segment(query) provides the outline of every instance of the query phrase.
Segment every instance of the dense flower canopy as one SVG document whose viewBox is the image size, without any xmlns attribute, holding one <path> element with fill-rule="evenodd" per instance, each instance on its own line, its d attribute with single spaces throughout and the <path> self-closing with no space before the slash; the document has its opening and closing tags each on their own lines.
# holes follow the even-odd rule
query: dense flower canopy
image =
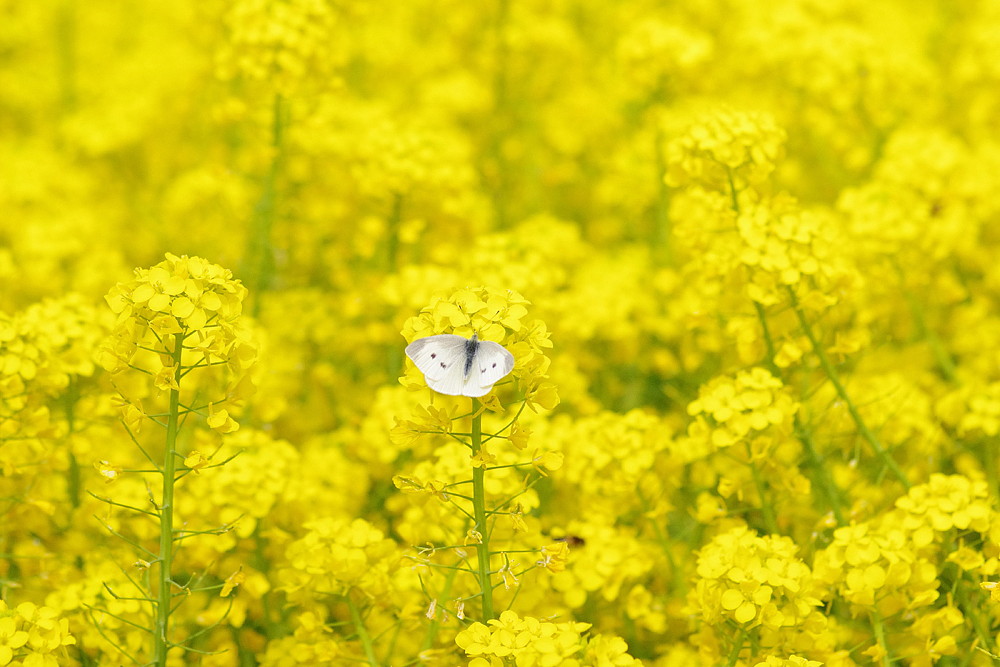
<svg viewBox="0 0 1000 667">
<path fill-rule="evenodd" d="M 817 667 L 990 665 L 1000 658 L 1000 232 L 1000 9 L 989 0 L 798 0 L 659 3 L 636 0 L 405 1 L 269 0 L 140 3 L 0 2 L 0 638 L 0 666 L 228 665 L 633 666 Z M 514 360 L 511 372 L 477 397 L 437 394 L 403 352 L 409 342 L 446 333 L 502 345 Z"/>
</svg>

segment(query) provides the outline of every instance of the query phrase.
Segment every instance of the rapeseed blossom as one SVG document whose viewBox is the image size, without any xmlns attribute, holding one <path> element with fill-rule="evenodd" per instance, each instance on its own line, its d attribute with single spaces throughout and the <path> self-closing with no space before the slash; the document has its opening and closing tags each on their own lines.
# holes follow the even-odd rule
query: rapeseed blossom
<svg viewBox="0 0 1000 667">
<path fill-rule="evenodd" d="M 0 512 L 0 665 L 312 666 L 316 665 L 765 667 L 991 665 L 1000 654 L 1000 529 L 997 437 L 1000 433 L 1000 198 L 1000 12 L 988 2 L 931 3 L 777 0 L 773 3 L 511 2 L 358 3 L 347 0 L 238 0 L 228 3 L 5 3 L 0 31 Z M 435 394 L 403 353 L 408 342 L 442 333 L 504 345 L 516 364 L 479 399 Z"/>
</svg>

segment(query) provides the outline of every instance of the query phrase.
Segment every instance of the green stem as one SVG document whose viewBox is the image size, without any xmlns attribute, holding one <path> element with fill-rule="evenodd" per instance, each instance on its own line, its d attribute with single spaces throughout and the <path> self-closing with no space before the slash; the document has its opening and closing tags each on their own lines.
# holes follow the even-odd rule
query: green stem
<svg viewBox="0 0 1000 667">
<path fill-rule="evenodd" d="M 440 614 L 435 614 L 428 627 L 425 637 L 421 646 L 421 651 L 427 650 L 433 647 L 441 625 L 440 618 Z M 448 570 L 445 579 L 444 585 L 437 599 L 442 600 L 448 600 L 451 595 L 451 591 L 455 577 L 459 570 L 457 568 Z"/>
<path fill-rule="evenodd" d="M 489 535 L 486 522 L 485 491 L 485 469 L 475 464 L 472 471 L 473 479 L 473 504 L 475 524 L 475 530 L 481 537 L 481 542 L 477 545 L 478 563 L 478 577 L 481 591 L 482 609 L 482 623 L 495 618 L 493 606 L 492 591 L 492 584 L 490 573 Z M 477 398 L 472 398 L 472 423 L 471 436 L 472 454 L 474 458 L 479 454 L 482 448 L 481 404 Z"/>
<path fill-rule="evenodd" d="M 371 638 L 365 626 L 359 610 L 348 591 L 345 596 L 356 632 L 364 650 L 368 663 L 372 667 L 379 667 L 379 663 L 375 655 L 374 648 Z"/>
<path fill-rule="evenodd" d="M 254 550 L 250 560 L 251 565 L 266 576 L 270 576 L 270 562 L 266 555 L 267 540 L 261 527 L 267 517 L 258 520 L 253 532 Z M 280 623 L 274 620 L 274 608 L 271 591 L 266 591 L 261 598 L 261 615 L 266 637 L 270 639 L 281 635 Z"/>
<path fill-rule="evenodd" d="M 819 453 L 810 431 L 802 422 L 797 412 L 793 417 L 793 422 L 796 435 L 803 446 L 811 469 L 815 476 L 819 486 L 823 490 L 838 525 L 845 525 L 845 518 L 843 514 L 841 494 L 828 469 Z M 772 375 L 784 381 L 782 370 L 775 364 L 776 350 L 768 323 L 765 309 L 760 303 L 754 302 L 755 309 L 762 329 L 767 351 L 765 363 Z"/>
<path fill-rule="evenodd" d="M 508 73 L 510 48 L 508 44 L 507 31 L 511 0 L 497 0 L 496 18 L 493 27 L 494 49 L 493 93 L 494 107 L 490 126 L 489 151 L 494 173 L 491 177 L 493 204 L 498 228 L 506 228 L 510 217 L 508 192 L 510 188 L 511 172 L 503 145 L 508 131 L 512 124 L 511 111 L 508 105 L 510 83 Z"/>
<path fill-rule="evenodd" d="M 957 580 L 955 584 L 953 594 L 959 608 L 972 625 L 980 644 L 989 650 L 991 654 L 996 650 L 996 644 L 990 629 L 990 624 L 988 620 L 984 623 L 980 607 L 972 603 L 969 594 L 970 590 L 974 591 L 973 595 L 974 599 L 983 599 L 976 583 L 970 580 L 971 578 L 961 571 L 956 569 L 957 575 Z"/>
<path fill-rule="evenodd" d="M 741 628 L 738 635 L 734 638 L 734 643 L 727 660 L 726 667 L 733 667 L 738 663 L 739 655 L 743 647 L 746 634 L 746 629 Z"/>
<path fill-rule="evenodd" d="M 842 504 L 841 490 L 837 486 L 817 447 L 810 430 L 802 422 L 796 413 L 793 423 L 796 436 L 802 444 L 811 468 L 827 500 L 829 508 L 833 514 L 838 526 L 842 526 L 847 523 Z"/>
<path fill-rule="evenodd" d="M 730 198 L 731 202 L 730 202 L 732 210 L 738 214 L 740 212 L 738 196 L 734 179 L 732 169 L 727 167 L 726 171 L 729 188 Z"/>
<path fill-rule="evenodd" d="M 399 250 L 400 234 L 399 229 L 402 221 L 403 211 L 403 196 L 397 192 L 392 195 L 392 203 L 389 217 L 387 221 L 386 248 L 386 270 L 389 272 L 395 272 L 397 268 Z"/>
<path fill-rule="evenodd" d="M 760 507 L 766 530 L 772 534 L 778 534 L 778 529 L 776 519 L 773 509 L 768 499 L 766 488 L 759 468 L 753 460 L 753 455 L 750 444 L 746 444 L 748 462 L 751 472 L 753 481 L 760 500 Z"/>
<path fill-rule="evenodd" d="M 936 362 L 945 379 L 953 383 L 957 382 L 957 367 L 941 340 L 934 331 L 929 328 L 922 306 L 909 290 L 903 287 L 903 292 L 908 304 L 919 334 L 928 344 L 934 356 Z"/>
<path fill-rule="evenodd" d="M 79 391 L 78 380 L 76 376 L 70 376 L 69 383 L 64 399 L 67 437 L 68 471 L 67 490 L 72 507 L 76 508 L 80 506 L 81 488 L 81 470 L 72 448 L 72 440 L 75 429 L 75 405 L 79 398 Z"/>
<path fill-rule="evenodd" d="M 826 354 L 798 301 L 797 297 L 793 288 L 789 285 L 788 290 L 791 304 L 803 332 L 809 340 L 814 352 L 817 356 L 821 366 L 834 388 L 837 394 L 846 406 L 860 434 L 871 446 L 876 455 L 883 463 L 897 478 L 907 490 L 912 486 L 904 473 L 874 433 L 867 425 L 841 382 L 838 374 Z"/>
<path fill-rule="evenodd" d="M 666 140 L 663 130 L 657 125 L 655 140 L 657 195 L 654 208 L 654 247 L 660 264 L 664 266 L 672 266 L 673 260 L 672 237 L 670 223 L 670 189 L 667 185 L 664 176 L 667 171 L 667 162 L 665 152 L 665 144 Z"/>
<path fill-rule="evenodd" d="M 167 663 L 167 655 L 171 646 L 168 640 L 169 621 L 172 598 L 172 581 L 171 576 L 173 549 L 173 506 L 176 458 L 176 444 L 179 427 L 179 390 L 171 389 L 170 393 L 165 452 L 162 473 L 162 498 L 159 510 L 160 518 L 160 543 L 158 561 L 158 582 L 155 625 L 153 634 L 154 650 L 154 666 L 165 667 Z M 184 347 L 184 338 L 182 334 L 175 334 L 172 356 L 175 374 L 175 382 L 179 383 L 182 375 L 182 355 Z"/>
<path fill-rule="evenodd" d="M 884 654 L 881 663 L 883 667 L 892 667 L 892 663 L 891 652 L 888 645 L 885 633 L 885 629 L 880 615 L 876 609 L 873 609 L 870 614 L 870 617 L 877 643 L 882 649 Z"/>
<path fill-rule="evenodd" d="M 271 242 L 272 230 L 276 216 L 277 204 L 277 183 L 284 157 L 285 106 L 283 98 L 280 94 L 276 94 L 273 102 L 272 121 L 272 156 L 271 163 L 265 176 L 261 196 L 255 207 L 247 259 L 249 274 L 254 286 L 253 315 L 259 316 L 261 296 L 269 288 L 274 268 L 274 256 Z"/>
</svg>

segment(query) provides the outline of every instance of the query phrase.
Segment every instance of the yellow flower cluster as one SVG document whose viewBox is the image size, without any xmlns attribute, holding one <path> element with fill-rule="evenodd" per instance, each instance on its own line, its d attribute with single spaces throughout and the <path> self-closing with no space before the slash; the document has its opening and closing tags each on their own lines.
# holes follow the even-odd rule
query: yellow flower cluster
<svg viewBox="0 0 1000 667">
<path fill-rule="evenodd" d="M 757 663 L 752 667 L 820 667 L 823 663 L 816 661 L 810 660 L 797 656 L 791 656 L 787 658 L 781 658 L 774 656 L 769 656 L 763 661 Z"/>
<path fill-rule="evenodd" d="M 766 305 L 773 305 L 783 300 L 782 289 L 804 283 L 807 289 L 818 283 L 827 288 L 836 277 L 833 269 L 825 259 L 829 242 L 820 235 L 825 220 L 807 211 L 802 210 L 788 198 L 777 197 L 766 201 L 750 203 L 741 207 L 736 221 L 742 245 L 738 260 L 749 270 L 750 276 L 747 287 L 747 294 L 753 301 Z M 836 297 L 813 295 L 821 301 L 831 301 Z"/>
<path fill-rule="evenodd" d="M 972 530 L 986 535 L 995 519 L 989 496 L 988 482 L 981 479 L 974 480 L 962 475 L 945 475 L 936 473 L 931 475 L 927 483 L 911 488 L 907 494 L 896 501 L 896 508 L 905 513 L 901 527 L 915 533 L 922 528 L 928 528 L 937 533 L 944 533 L 951 530 L 966 531 Z"/>
<path fill-rule="evenodd" d="M 71 294 L 59 299 L 50 299 L 31 306 L 13 317 L 3 315 L 0 320 L 0 400 L 4 400 L 3 418 L 6 425 L 0 427 L 0 434 L 6 429 L 9 434 L 20 430 L 11 420 L 14 414 L 30 407 L 40 410 L 48 397 L 56 395 L 73 381 L 93 375 L 95 371 L 94 350 L 105 334 L 107 322 L 94 307 L 85 303 L 80 295 Z"/>
<path fill-rule="evenodd" d="M 752 445 L 768 434 L 787 435 L 792 425 L 792 420 L 798 409 L 798 405 L 780 380 L 763 368 L 756 368 L 738 373 L 733 377 L 719 377 L 700 388 L 698 398 L 688 404 L 687 412 L 696 419 L 689 427 L 688 434 L 694 443 L 711 450 L 727 448 L 740 443 Z"/>
<path fill-rule="evenodd" d="M 771 115 L 763 113 L 730 111 L 710 115 L 689 128 L 684 135 L 670 142 L 666 149 L 667 170 L 666 182 L 673 187 L 693 184 L 711 190 L 740 192 L 749 187 L 757 187 L 766 182 L 783 155 L 785 135 Z"/>
<path fill-rule="evenodd" d="M 656 554 L 637 538 L 633 530 L 599 523 L 589 523 L 578 521 L 569 523 L 564 527 L 568 533 L 584 540 L 586 551 L 570 548 L 569 561 L 564 573 L 552 580 L 551 585 L 571 608 L 581 608 L 594 599 L 615 600 L 635 582 L 643 580 L 657 565 Z"/>
<path fill-rule="evenodd" d="M 67 619 L 61 618 L 56 610 L 26 602 L 12 609 L 4 602 L 0 600 L 0 664 L 30 667 L 56 667 L 69 657 L 65 647 L 76 644 L 76 640 L 69 631 Z"/>
<path fill-rule="evenodd" d="M 725 654 L 771 659 L 781 656 L 799 656 L 804 653 L 820 659 L 825 664 L 848 664 L 834 643 L 832 623 L 822 611 L 822 589 L 810 568 L 797 554 L 798 548 L 789 538 L 774 535 L 758 536 L 742 525 L 717 535 L 704 546 L 698 555 L 695 584 L 689 595 L 689 608 L 696 613 L 702 624 L 697 634 L 702 659 Z M 756 637 L 751 647 L 743 649 L 738 637 L 750 632 Z M 736 635 L 731 631 L 734 623 L 742 630 Z"/>
<path fill-rule="evenodd" d="M 291 93 L 302 80 L 311 77 L 330 76 L 341 46 L 333 30 L 338 20 L 336 4 L 327 0 L 284 0 L 280 2 L 267 2 L 263 0 L 241 0 L 230 7 L 227 23 L 230 30 L 228 41 L 218 55 L 218 74 L 225 79 L 241 76 L 256 82 L 267 82 L 283 93 Z"/>
<path fill-rule="evenodd" d="M 456 636 L 456 642 L 472 660 L 468 662 L 469 667 L 498 667 L 505 664 L 513 664 L 519 667 L 542 667 L 546 665 L 562 665 L 568 667 L 600 666 L 639 667 L 642 663 L 626 654 L 624 644 L 620 638 L 597 635 L 588 641 L 581 634 L 590 628 L 590 624 L 577 622 L 555 623 L 528 616 L 522 617 L 509 609 L 487 624 L 477 622 L 470 625 Z"/>
<path fill-rule="evenodd" d="M 391 573 L 398 567 L 400 556 L 395 544 L 378 529 L 362 519 L 347 521 L 341 519 L 325 518 L 315 520 L 306 524 L 304 536 L 288 545 L 285 556 L 287 567 L 282 573 L 283 586 L 294 599 L 320 597 L 327 595 L 345 595 L 356 589 L 378 600 L 389 593 Z"/>
<path fill-rule="evenodd" d="M 225 331 L 242 312 L 242 303 L 248 291 L 238 280 L 234 280 L 230 271 L 197 257 L 178 256 L 168 253 L 164 261 L 148 269 L 137 269 L 133 281 L 116 285 L 105 298 L 112 310 L 118 317 L 117 327 L 129 322 L 147 327 L 160 334 L 172 334 L 218 328 Z"/>
<path fill-rule="evenodd" d="M 932 603 L 939 597 L 937 567 L 922 553 L 918 535 L 912 535 L 900 525 L 899 518 L 889 514 L 880 522 L 851 525 L 835 529 L 832 543 L 817 554 L 813 568 L 814 578 L 836 592 L 837 596 L 862 611 L 876 611 L 884 618 L 905 610 L 914 610 Z"/>
<path fill-rule="evenodd" d="M 677 79 L 686 80 L 700 72 L 712 56 L 714 45 L 710 37 L 697 29 L 666 20 L 659 16 L 637 21 L 619 43 L 617 54 L 629 82 L 635 89 L 637 95 L 641 93 L 649 94 L 664 93 L 677 85 Z"/>
<path fill-rule="evenodd" d="M 664 479 L 673 480 L 680 470 L 678 459 L 674 455 L 673 428 L 663 420 L 648 412 L 633 410 L 623 415 L 607 412 L 573 420 L 564 418 L 556 420 L 536 434 L 556 446 L 566 457 L 566 463 L 559 473 L 564 493 L 560 494 L 557 506 L 567 519 L 585 513 L 591 518 L 602 517 L 613 524 L 614 518 L 627 509 L 644 510 L 642 497 L 636 490 L 653 497 L 659 493 Z"/>
<path fill-rule="evenodd" d="M 347 653 L 341 643 L 333 634 L 322 618 L 314 612 L 302 612 L 293 621 L 294 630 L 292 634 L 268 643 L 266 650 L 260 657 L 260 665 L 267 667 L 290 667 L 326 664 L 335 664 L 335 660 L 348 660 Z"/>
<path fill-rule="evenodd" d="M 698 558 L 696 587 L 694 601 L 701 616 L 707 623 L 718 624 L 725 618 L 745 626 L 762 625 L 772 630 L 797 626 L 816 611 L 820 601 L 809 567 L 796 556 L 798 549 L 790 539 L 773 536 L 759 537 L 741 526 L 717 536 L 701 550 Z"/>
<path fill-rule="evenodd" d="M 223 553 L 234 549 L 241 538 L 247 538 L 254 534 L 265 517 L 272 516 L 280 499 L 286 497 L 292 474 L 300 466 L 299 453 L 289 442 L 272 439 L 264 433 L 250 429 L 242 429 L 226 437 L 221 448 L 211 441 L 214 437 L 203 431 L 196 435 L 193 452 L 211 452 L 211 458 L 204 461 L 207 466 L 226 462 L 219 469 L 202 469 L 187 482 L 184 493 L 177 503 L 178 512 L 189 525 L 210 529 L 232 526 L 233 530 L 221 535 L 191 537 L 183 555 L 205 567 Z M 192 464 L 190 455 L 186 463 Z"/>
<path fill-rule="evenodd" d="M 995 436 L 1000 433 L 1000 382 L 996 382 L 980 387 L 963 387 L 955 390 L 944 396 L 937 406 L 938 416 L 944 423 L 954 429 L 960 437 L 981 434 L 985 436 Z"/>
<path fill-rule="evenodd" d="M 3 316 L 0 320 L 0 350 L 2 365 L 0 373 L 0 437 L 7 439 L 15 437 L 26 440 L 50 428 L 47 394 L 51 388 L 46 386 L 45 376 L 39 377 L 39 364 L 45 361 L 42 351 L 43 342 L 37 340 L 37 335 L 25 326 L 21 320 Z M 8 476 L 34 457 L 33 446 L 29 443 L 15 452 L 9 447 L 3 448 L 4 468 Z"/>
<path fill-rule="evenodd" d="M 534 319 L 526 321 L 528 301 L 515 291 L 486 288 L 471 288 L 457 291 L 447 297 L 438 297 L 417 316 L 408 319 L 404 325 L 403 335 L 408 342 L 428 336 L 443 333 L 452 333 L 469 338 L 474 334 L 481 339 L 502 344 L 514 355 L 516 364 L 513 374 L 524 393 L 529 407 L 550 410 L 558 404 L 558 397 L 554 384 L 547 379 L 550 362 L 544 351 L 552 346 L 544 322 Z M 407 387 L 419 387 L 422 383 L 422 374 L 411 364 L 403 381 Z"/>
<path fill-rule="evenodd" d="M 179 379 L 195 369 L 203 370 L 206 378 L 221 376 L 214 367 L 221 366 L 229 371 L 222 383 L 227 401 L 238 402 L 252 392 L 246 375 L 256 361 L 257 350 L 249 330 L 241 317 L 243 300 L 248 292 L 240 281 L 233 279 L 231 272 L 197 257 L 177 256 L 168 253 L 164 261 L 148 269 L 137 269 L 133 281 L 117 285 L 104 297 L 118 318 L 111 334 L 101 350 L 104 369 L 119 375 L 131 367 L 141 368 L 152 377 L 154 388 L 160 391 L 179 390 Z M 239 426 L 230 418 L 227 409 L 215 410 L 216 399 L 208 405 L 210 426 L 224 433 L 234 431 Z M 139 391 L 129 396 L 125 409 L 127 422 L 129 412 L 142 416 L 136 404 L 146 393 Z"/>
</svg>

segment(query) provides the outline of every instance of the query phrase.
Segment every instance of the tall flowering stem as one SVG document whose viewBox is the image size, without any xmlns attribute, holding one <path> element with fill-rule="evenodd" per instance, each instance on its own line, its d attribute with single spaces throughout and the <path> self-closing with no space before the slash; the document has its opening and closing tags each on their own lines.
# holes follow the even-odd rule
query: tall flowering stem
<svg viewBox="0 0 1000 667">
<path fill-rule="evenodd" d="M 800 304 L 793 288 L 789 287 L 788 291 L 791 304 L 800 325 L 820 363 L 821 367 L 833 386 L 838 396 L 845 404 L 860 434 L 871 446 L 876 455 L 901 483 L 907 490 L 912 486 L 905 474 L 875 434 L 867 425 L 842 383 L 837 372 L 819 341 Z"/>
<path fill-rule="evenodd" d="M 157 518 L 159 525 L 158 545 L 155 549 L 116 532 L 153 561 L 157 575 L 144 583 L 131 582 L 152 611 L 151 628 L 151 665 L 165 667 L 170 649 L 185 647 L 184 641 L 171 640 L 175 595 L 188 595 L 209 590 L 175 582 L 171 571 L 180 540 L 195 531 L 175 531 L 175 482 L 193 471 L 220 466 L 196 451 L 182 453 L 178 447 L 180 427 L 195 413 L 206 416 L 205 424 L 219 434 L 231 433 L 239 427 L 227 411 L 248 395 L 252 387 L 246 375 L 256 359 L 256 349 L 241 321 L 242 305 L 247 290 L 228 271 L 199 258 L 179 257 L 168 254 L 165 261 L 148 269 L 138 269 L 134 280 L 116 285 L 106 298 L 119 320 L 102 350 L 102 364 L 115 375 L 134 372 L 150 379 L 150 386 L 123 381 L 119 390 L 122 419 L 133 441 L 161 479 L 161 493 L 151 510 L 103 498 L 110 506 Z M 141 431 L 149 421 L 166 432 L 161 463 L 156 461 L 141 439 Z M 166 399 L 155 417 L 144 410 L 142 400 L 157 402 Z M 185 396 L 205 396 L 195 406 L 181 398 L 182 385 Z M 196 531 L 203 534 L 227 532 L 226 526 Z M 121 471 L 106 461 L 105 468 L 116 473 L 107 478 L 113 481 Z"/>
<path fill-rule="evenodd" d="M 411 450 L 427 436 L 439 436 L 462 446 L 438 448 L 433 461 L 422 461 L 392 478 L 396 488 L 418 500 L 412 516 L 397 527 L 413 545 L 421 545 L 414 559 L 423 566 L 447 570 L 443 586 L 423 584 L 428 606 L 428 637 L 437 632 L 437 624 L 450 616 L 465 620 L 467 602 L 473 605 L 478 597 L 481 625 L 497 620 L 510 599 L 504 593 L 516 596 L 520 575 L 541 565 L 555 571 L 566 559 L 554 545 L 547 553 L 538 538 L 538 550 L 528 541 L 521 506 L 536 507 L 538 495 L 530 487 L 543 476 L 562 465 L 562 453 L 527 448 L 531 431 L 518 422 L 524 410 L 546 411 L 558 404 L 558 393 L 546 374 L 550 363 L 544 351 L 552 346 L 544 322 L 527 319 L 529 302 L 512 290 L 472 286 L 438 298 L 405 323 L 402 334 L 409 342 L 439 334 L 452 334 L 502 344 L 516 360 L 510 375 L 502 378 L 477 397 L 434 394 L 433 405 L 418 408 L 411 419 L 399 419 L 391 434 L 394 443 Z M 415 364 L 407 364 L 403 385 L 416 388 L 426 387 L 425 377 Z M 439 502 L 456 515 L 445 532 L 426 524 L 440 520 Z M 515 560 L 530 551 L 538 551 L 541 559 L 528 565 Z M 457 432 L 453 426 L 470 418 L 471 428 Z"/>
<path fill-rule="evenodd" d="M 489 530 L 486 523 L 485 470 L 481 465 L 473 465 L 473 505 L 476 531 L 480 537 L 477 547 L 478 557 L 478 575 L 481 591 L 482 616 L 484 622 L 495 618 L 493 607 L 492 586 L 490 568 Z M 472 419 L 471 440 L 472 458 L 476 460 L 482 448 L 482 407 L 478 398 L 472 398 Z"/>
<path fill-rule="evenodd" d="M 269 288 L 274 270 L 273 244 L 271 238 L 278 205 L 278 183 L 284 158 L 284 151 L 286 116 L 286 104 L 280 94 L 274 94 L 272 117 L 272 159 L 264 178 L 262 192 L 257 203 L 253 223 L 253 230 L 247 255 L 251 263 L 249 268 L 254 280 L 256 297 L 253 303 L 254 314 L 259 312 L 261 295 Z"/>
<path fill-rule="evenodd" d="M 154 636 L 154 663 L 159 666 L 165 666 L 170 645 L 168 638 L 169 619 L 171 610 L 172 586 L 171 572 L 172 568 L 174 539 L 173 529 L 174 509 L 174 486 L 176 479 L 176 460 L 179 455 L 176 449 L 179 419 L 180 390 L 172 387 L 169 394 L 169 408 L 167 417 L 166 440 L 162 471 L 162 500 L 159 508 L 160 532 L 158 561 L 159 569 Z M 182 370 L 182 356 L 184 349 L 184 335 L 175 333 L 172 358 L 174 370 L 174 386 L 178 388 Z"/>
<path fill-rule="evenodd" d="M 796 436 L 803 446 L 811 467 L 821 488 L 826 496 L 831 510 L 838 525 L 843 525 L 845 521 L 842 506 L 841 494 L 834 481 L 828 468 L 824 465 L 811 433 L 796 412 L 794 419 L 794 427 Z M 762 330 L 767 353 L 765 363 L 769 371 L 777 377 L 782 377 L 781 370 L 774 361 L 776 354 L 775 346 L 768 322 L 764 306 L 755 301 L 754 305 Z"/>
</svg>

